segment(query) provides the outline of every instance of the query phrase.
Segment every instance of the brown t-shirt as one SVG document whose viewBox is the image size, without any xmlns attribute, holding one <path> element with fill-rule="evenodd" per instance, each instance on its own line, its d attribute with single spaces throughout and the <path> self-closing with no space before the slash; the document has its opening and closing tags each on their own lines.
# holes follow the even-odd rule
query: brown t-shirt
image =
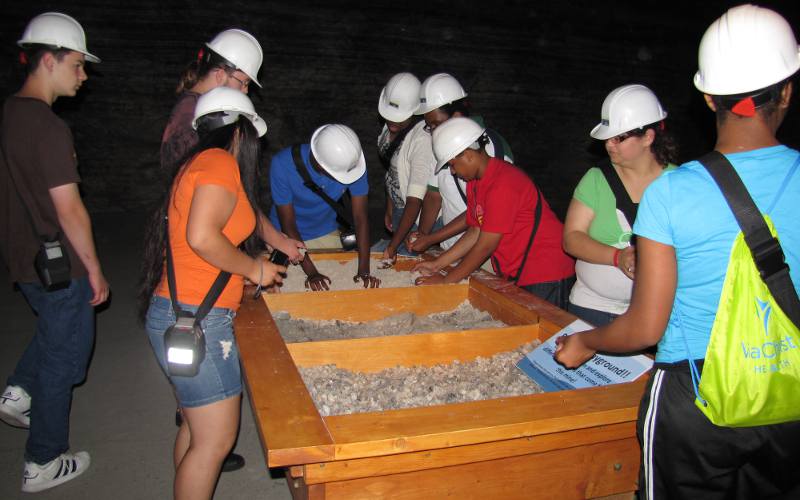
<svg viewBox="0 0 800 500">
<path fill-rule="evenodd" d="M 2 112 L 2 125 L 0 129 L 0 143 L 4 154 L 0 154 L 0 249 L 13 281 L 25 283 L 39 281 L 33 263 L 41 242 L 38 235 L 52 238 L 59 235 L 69 254 L 73 279 L 87 275 L 85 268 L 61 229 L 49 189 L 60 186 L 80 182 L 72 135 L 66 123 L 54 114 L 49 105 L 39 99 L 11 96 L 5 101 Z M 18 190 L 10 177 L 11 172 L 19 183 Z"/>
</svg>

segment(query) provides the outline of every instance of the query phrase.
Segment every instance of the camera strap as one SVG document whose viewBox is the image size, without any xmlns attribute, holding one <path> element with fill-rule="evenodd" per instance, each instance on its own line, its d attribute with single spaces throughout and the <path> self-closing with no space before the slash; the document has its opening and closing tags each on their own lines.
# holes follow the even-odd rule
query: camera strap
<svg viewBox="0 0 800 500">
<path fill-rule="evenodd" d="M 227 284 L 231 276 L 229 272 L 221 271 L 218 275 L 194 315 L 194 324 L 198 326 L 211 309 L 219 296 Z M 168 217 L 165 217 L 166 256 L 167 264 L 167 277 L 170 296 L 174 313 L 178 317 L 191 316 L 191 313 L 180 308 L 177 297 L 175 272 L 169 236 L 169 222 Z"/>
<path fill-rule="evenodd" d="M 352 221 L 346 213 L 342 204 L 332 199 L 321 187 L 314 183 L 302 158 L 300 148 L 301 144 L 294 144 L 292 147 L 292 155 L 295 166 L 299 174 L 303 180 L 305 186 L 324 200 L 337 214 L 339 223 L 347 229 L 352 230 L 354 226 Z M 349 190 L 345 190 L 345 196 L 349 195 Z"/>
</svg>

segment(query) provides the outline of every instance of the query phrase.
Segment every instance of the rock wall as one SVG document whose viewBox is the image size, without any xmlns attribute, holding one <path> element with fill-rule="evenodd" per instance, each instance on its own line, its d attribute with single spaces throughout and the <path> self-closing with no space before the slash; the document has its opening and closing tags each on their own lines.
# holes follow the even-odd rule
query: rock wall
<svg viewBox="0 0 800 500">
<path fill-rule="evenodd" d="M 240 27 L 256 35 L 265 50 L 261 92 L 252 93 L 256 107 L 269 123 L 267 154 L 307 138 L 316 127 L 327 122 L 342 122 L 354 128 L 362 140 L 369 165 L 372 215 L 379 232 L 383 204 L 382 171 L 374 146 L 380 125 L 376 104 L 381 87 L 394 72 L 411 71 L 421 78 L 442 70 L 454 74 L 469 92 L 475 111 L 508 139 L 520 165 L 532 174 L 557 212 L 563 216 L 577 180 L 605 151 L 587 135 L 599 119 L 601 101 L 614 86 L 640 81 L 653 89 L 669 112 L 668 125 L 679 138 L 685 160 L 713 146 L 713 120 L 691 82 L 696 66 L 696 48 L 706 26 L 724 10 L 729 2 L 704 2 L 689 8 L 683 2 L 615 1 L 528 2 L 524 1 L 467 2 L 357 2 L 353 0 L 304 2 L 249 1 L 203 2 L 196 0 L 119 2 L 77 0 L 63 5 L 52 2 L 4 2 L 0 33 L 0 89 L 4 95 L 14 91 L 21 81 L 14 44 L 29 19 L 40 12 L 59 9 L 76 17 L 86 29 L 90 49 L 104 60 L 91 68 L 90 79 L 77 99 L 59 99 L 55 108 L 74 128 L 86 202 L 92 210 L 135 210 L 149 205 L 160 194 L 158 158 L 159 138 L 172 104 L 177 76 L 206 40 L 226 27 Z M 799 117 L 793 112 L 782 130 L 782 140 L 797 147 Z M 800 19 L 796 1 L 770 2 L 798 28 Z"/>
</svg>

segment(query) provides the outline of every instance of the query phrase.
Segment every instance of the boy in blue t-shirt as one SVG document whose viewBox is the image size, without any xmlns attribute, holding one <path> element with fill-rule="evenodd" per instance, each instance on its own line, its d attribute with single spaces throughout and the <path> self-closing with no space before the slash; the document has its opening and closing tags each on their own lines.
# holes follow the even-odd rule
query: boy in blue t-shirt
<svg viewBox="0 0 800 500">
<path fill-rule="evenodd" d="M 353 277 L 354 282 L 362 281 L 364 288 L 377 288 L 381 281 L 370 273 L 368 206 L 368 185 L 365 160 L 360 143 L 355 133 L 349 127 L 339 124 L 328 124 L 318 128 L 312 136 L 310 144 L 300 145 L 299 155 L 302 165 L 296 165 L 291 147 L 278 152 L 273 159 L 270 168 L 270 186 L 273 204 L 270 214 L 272 223 L 291 238 L 303 241 L 308 249 L 341 248 L 336 210 L 326 200 L 309 187 L 303 177 L 306 173 L 310 181 L 333 201 L 338 201 L 349 189 L 351 196 L 352 214 L 358 251 L 358 274 Z M 328 290 L 331 279 L 318 271 L 308 254 L 300 263 L 307 276 L 306 287 L 314 291 Z"/>
</svg>

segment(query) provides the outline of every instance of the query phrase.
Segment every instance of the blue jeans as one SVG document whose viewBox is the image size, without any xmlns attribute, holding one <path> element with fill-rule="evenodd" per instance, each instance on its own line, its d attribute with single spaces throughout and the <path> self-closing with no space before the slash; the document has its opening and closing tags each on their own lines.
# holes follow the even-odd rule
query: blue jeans
<svg viewBox="0 0 800 500">
<path fill-rule="evenodd" d="M 38 318 L 34 335 L 8 380 L 8 384 L 22 387 L 31 397 L 30 429 L 24 459 L 42 465 L 52 460 L 69 449 L 69 419 L 73 386 L 84 381 L 93 347 L 95 330 L 94 309 L 89 303 L 93 293 L 87 277 L 73 279 L 67 288 L 47 293 L 39 283 L 20 283 L 19 288 Z"/>
<path fill-rule="evenodd" d="M 241 372 L 238 349 L 233 332 L 233 321 L 236 312 L 226 308 L 214 307 L 201 322 L 206 342 L 206 354 L 195 377 L 169 376 L 165 355 L 164 332 L 176 322 L 170 299 L 154 295 L 151 299 L 146 318 L 146 328 L 152 348 L 160 365 L 173 386 L 181 408 L 192 408 L 206 405 L 238 395 L 242 393 Z M 180 303 L 181 309 L 196 312 L 197 306 Z"/>
<path fill-rule="evenodd" d="M 604 326 L 612 322 L 619 315 L 603 311 L 584 307 L 569 302 L 567 309 L 569 312 L 577 316 L 581 319 L 597 327 Z"/>
</svg>

